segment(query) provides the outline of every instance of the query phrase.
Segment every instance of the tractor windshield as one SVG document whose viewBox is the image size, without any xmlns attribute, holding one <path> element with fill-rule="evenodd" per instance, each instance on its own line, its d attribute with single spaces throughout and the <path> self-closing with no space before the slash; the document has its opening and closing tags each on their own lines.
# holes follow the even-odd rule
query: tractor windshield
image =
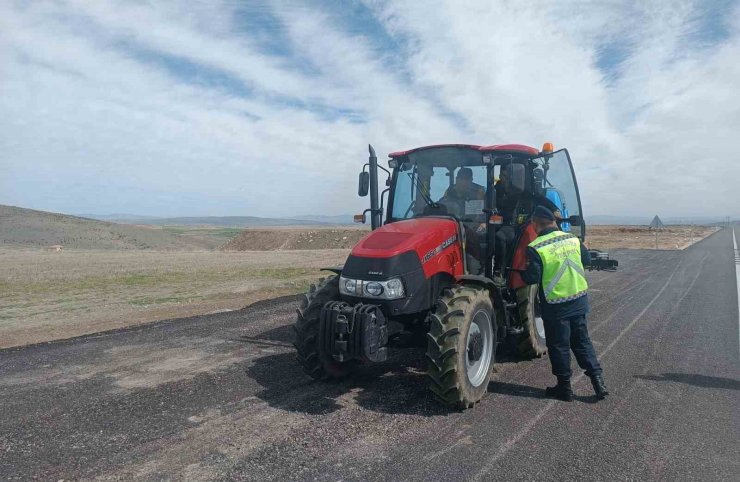
<svg viewBox="0 0 740 482">
<path fill-rule="evenodd" d="M 396 220 L 405 219 L 427 215 L 453 215 L 462 221 L 475 222 L 482 221 L 487 181 L 487 169 L 482 163 L 482 158 L 479 152 L 467 149 L 445 147 L 425 150 L 409 154 L 400 164 L 395 176 L 391 210 L 391 217 Z"/>
<path fill-rule="evenodd" d="M 562 217 L 566 218 L 575 215 L 582 216 L 578 189 L 567 150 L 561 150 L 551 154 L 534 159 L 535 167 L 533 174 L 535 190 L 550 200 L 560 209 Z M 572 226 L 566 222 L 562 222 L 561 228 L 578 236 L 582 236 L 584 232 L 583 226 Z"/>
</svg>

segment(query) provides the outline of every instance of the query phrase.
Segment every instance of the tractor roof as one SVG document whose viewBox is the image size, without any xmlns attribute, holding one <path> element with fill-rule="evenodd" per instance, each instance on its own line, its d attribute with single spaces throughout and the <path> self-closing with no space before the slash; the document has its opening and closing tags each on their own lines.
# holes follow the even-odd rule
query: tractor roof
<svg viewBox="0 0 740 482">
<path fill-rule="evenodd" d="M 465 144 L 440 144 L 438 145 L 433 145 L 420 147 L 404 151 L 393 152 L 389 154 L 390 158 L 402 157 L 414 152 L 430 149 L 445 147 L 453 147 L 464 148 L 481 151 L 482 152 L 507 152 L 520 154 L 524 154 L 530 156 L 535 156 L 539 154 L 539 150 L 529 146 L 518 144 L 511 144 L 484 146 Z"/>
</svg>

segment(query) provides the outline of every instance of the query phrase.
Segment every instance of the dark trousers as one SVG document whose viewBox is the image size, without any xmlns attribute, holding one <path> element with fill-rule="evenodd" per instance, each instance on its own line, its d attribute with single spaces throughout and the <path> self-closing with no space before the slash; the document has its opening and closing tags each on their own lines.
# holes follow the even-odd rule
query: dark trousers
<svg viewBox="0 0 740 482">
<path fill-rule="evenodd" d="M 570 379 L 572 372 L 570 366 L 570 351 L 572 350 L 578 364 L 585 372 L 587 376 L 602 374 L 602 369 L 599 363 L 587 330 L 587 322 L 585 314 L 561 319 L 544 319 L 544 325 L 548 352 L 552 368 L 552 373 L 560 379 Z"/>
<path fill-rule="evenodd" d="M 495 240 L 494 268 L 504 274 L 505 263 L 507 262 L 510 249 L 516 237 L 516 231 L 514 227 L 509 225 L 503 225 L 496 231 Z"/>
</svg>

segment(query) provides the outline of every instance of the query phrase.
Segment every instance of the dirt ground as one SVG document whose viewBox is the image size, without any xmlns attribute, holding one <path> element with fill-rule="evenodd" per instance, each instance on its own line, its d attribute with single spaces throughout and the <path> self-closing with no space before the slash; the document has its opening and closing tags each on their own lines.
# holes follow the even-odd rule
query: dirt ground
<svg viewBox="0 0 740 482">
<path fill-rule="evenodd" d="M 650 229 L 646 226 L 587 226 L 587 243 L 590 248 L 605 250 L 621 248 L 636 249 L 656 249 L 656 231 Z M 719 228 L 715 227 L 688 225 L 670 225 L 657 232 L 657 249 L 670 250 L 683 249 L 717 231 Z"/>
<path fill-rule="evenodd" d="M 303 292 L 311 282 L 321 275 L 319 268 L 341 265 L 348 254 L 348 250 L 330 250 L 263 252 L 186 251 L 74 250 L 51 252 L 35 249 L 0 248 L 0 348 L 65 338 L 164 319 L 238 309 L 258 300 Z"/>
<path fill-rule="evenodd" d="M 355 228 L 287 228 L 246 230 L 222 251 L 88 250 L 70 250 L 51 252 L 36 248 L 0 248 L 0 348 L 65 338 L 160 320 L 239 309 L 259 300 L 304 292 L 310 284 L 322 275 L 319 269 L 343 264 L 351 246 L 367 232 L 365 227 Z M 590 247 L 598 249 L 634 248 L 655 248 L 655 234 L 645 228 L 634 226 L 589 226 L 588 237 Z M 671 226 L 658 234 L 659 249 L 681 249 L 713 232 L 714 228 Z"/>
</svg>

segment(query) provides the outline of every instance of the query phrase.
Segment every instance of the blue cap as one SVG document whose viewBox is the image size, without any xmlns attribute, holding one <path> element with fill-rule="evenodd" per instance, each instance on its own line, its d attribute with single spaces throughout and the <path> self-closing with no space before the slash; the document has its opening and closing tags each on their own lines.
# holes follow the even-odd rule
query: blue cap
<svg viewBox="0 0 740 482">
<path fill-rule="evenodd" d="M 544 219 L 551 221 L 555 221 L 555 217 L 552 211 L 546 207 L 542 206 L 543 205 L 538 205 L 534 210 L 533 214 L 533 218 L 537 218 Z"/>
</svg>

